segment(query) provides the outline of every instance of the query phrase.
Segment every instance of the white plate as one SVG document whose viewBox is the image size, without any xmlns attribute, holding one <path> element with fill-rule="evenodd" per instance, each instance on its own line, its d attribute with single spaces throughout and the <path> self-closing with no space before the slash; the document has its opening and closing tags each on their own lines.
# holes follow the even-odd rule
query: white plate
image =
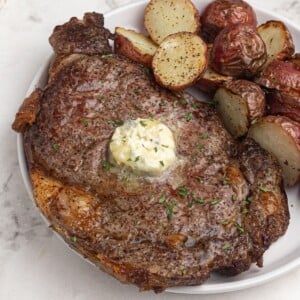
<svg viewBox="0 0 300 300">
<path fill-rule="evenodd" d="M 174 293 L 199 294 L 206 294 L 221 293 L 248 288 L 267 282 L 280 276 L 300 265 L 300 241 L 299 237 L 300 223 L 300 191 L 299 186 L 287 190 L 291 218 L 290 225 L 286 234 L 270 247 L 264 255 L 264 268 L 259 268 L 253 265 L 248 271 L 234 277 L 225 277 L 214 275 L 204 284 L 200 286 L 170 288 L 167 291 Z M 141 1 L 117 9 L 105 15 L 105 26 L 114 31 L 115 26 L 122 26 L 143 31 L 143 11 L 147 1 Z M 257 14 L 259 24 L 271 19 L 279 19 L 283 20 L 290 30 L 294 38 L 296 49 L 300 50 L 300 29 L 284 18 L 269 12 L 259 7 L 254 3 L 252 3 Z M 18 134 L 18 154 L 21 171 L 27 191 L 33 200 L 32 190 L 23 149 L 22 136 Z M 34 78 L 26 95 L 28 95 L 38 86 L 43 87 L 47 79 L 47 74 L 50 58 L 41 68 Z M 211 1 L 208 0 L 193 1 L 202 13 L 204 7 Z M 203 97 L 200 92 L 198 96 Z"/>
</svg>

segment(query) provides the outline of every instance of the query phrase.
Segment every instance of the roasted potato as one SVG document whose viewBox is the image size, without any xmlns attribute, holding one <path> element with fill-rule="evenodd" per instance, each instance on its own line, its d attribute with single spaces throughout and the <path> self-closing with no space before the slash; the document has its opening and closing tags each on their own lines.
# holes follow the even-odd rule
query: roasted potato
<svg viewBox="0 0 300 300">
<path fill-rule="evenodd" d="M 115 32 L 115 38 L 114 42 L 115 48 L 115 52 L 122 55 L 126 56 L 132 60 L 145 65 L 151 68 L 152 60 L 153 56 L 157 48 L 157 46 L 151 39 L 140 33 L 138 33 L 132 30 L 127 29 L 120 27 L 116 27 Z"/>
<path fill-rule="evenodd" d="M 252 138 L 262 147 L 274 155 L 278 160 L 283 170 L 283 177 L 285 185 L 290 186 L 297 184 L 300 179 L 300 124 L 284 116 L 267 116 L 262 118 L 250 128 L 248 136 Z"/>
<path fill-rule="evenodd" d="M 267 54 L 268 58 L 267 59 L 266 65 L 275 59 L 282 60 L 288 59 L 294 54 L 295 48 L 293 40 L 291 35 L 288 29 L 283 22 L 271 20 L 261 25 L 257 28 L 259 34 L 264 42 L 266 46 Z"/>
<path fill-rule="evenodd" d="M 144 24 L 149 34 L 153 41 L 159 44 L 164 40 L 164 38 L 171 34 L 181 32 L 185 32 L 198 33 L 200 28 L 200 17 L 198 11 L 190 0 L 151 0 L 147 6 L 145 10 L 144 17 Z"/>
<path fill-rule="evenodd" d="M 298 66 L 300 66 L 300 53 L 296 53 L 291 59 L 288 60 Z"/>
<path fill-rule="evenodd" d="M 291 119 L 300 123 L 300 97 L 292 96 L 283 92 L 272 90 L 267 93 L 268 113 L 272 115 L 283 115 L 290 118 Z"/>
<path fill-rule="evenodd" d="M 226 76 L 218 73 L 211 67 L 212 53 L 212 44 L 210 44 L 206 47 L 208 47 L 208 66 L 205 72 L 204 73 L 198 80 L 195 84 L 195 87 L 200 90 L 206 93 L 213 95 L 220 86 L 225 82 L 233 79 L 234 78 L 230 76 Z"/>
<path fill-rule="evenodd" d="M 245 80 L 235 80 L 224 83 L 224 85 L 218 89 L 214 97 L 217 109 L 225 127 L 231 134 L 235 138 L 243 136 L 247 133 L 251 124 L 255 122 L 265 114 L 266 106 L 266 102 L 265 95 L 260 86 L 252 82 Z"/>
<path fill-rule="evenodd" d="M 293 96 L 300 97 L 300 67 L 293 63 L 276 60 L 274 60 L 263 70 L 259 77 L 255 79 L 255 82 L 267 88 L 271 89 L 275 89 L 290 95 Z"/>
<path fill-rule="evenodd" d="M 267 60 L 266 46 L 254 27 L 242 24 L 228 26 L 219 33 L 214 42 L 212 53 L 212 67 L 218 72 L 224 75 L 239 77 L 252 77 L 260 70 Z"/>
<path fill-rule="evenodd" d="M 206 42 L 212 43 L 220 31 L 229 25 L 238 24 L 246 24 L 255 27 L 257 26 L 257 20 L 256 15 L 254 11 L 251 6 L 244 1 L 240 0 L 216 0 L 209 4 L 205 9 L 201 17 L 201 34 Z"/>
<path fill-rule="evenodd" d="M 203 40 L 197 35 L 187 32 L 182 32 L 170 35 L 162 42 L 155 53 L 152 63 L 153 70 L 156 81 L 161 85 L 169 89 L 177 91 L 185 88 L 196 82 L 199 77 L 206 69 L 208 61 L 208 57 L 207 46 Z"/>
</svg>

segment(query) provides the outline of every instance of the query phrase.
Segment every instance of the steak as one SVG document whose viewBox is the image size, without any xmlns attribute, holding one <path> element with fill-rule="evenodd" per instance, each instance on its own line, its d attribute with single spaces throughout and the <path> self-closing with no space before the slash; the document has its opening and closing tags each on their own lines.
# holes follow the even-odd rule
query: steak
<svg viewBox="0 0 300 300">
<path fill-rule="evenodd" d="M 236 143 L 223 126 L 214 107 L 207 103 L 200 102 L 187 93 L 175 94 L 158 86 L 148 69 L 114 54 L 107 55 L 107 48 L 99 46 L 99 53 L 77 53 L 71 60 L 66 56 L 58 57 L 50 80 L 43 90 L 38 89 L 24 103 L 16 117 L 13 129 L 23 132 L 26 156 L 33 183 L 36 201 L 53 226 L 74 248 L 100 267 L 123 282 L 136 284 L 141 290 L 161 291 L 168 287 L 182 285 L 198 285 L 207 280 L 213 271 L 226 275 L 235 275 L 247 270 L 253 262 L 262 267 L 262 256 L 271 244 L 286 232 L 289 221 L 289 214 L 286 195 L 283 189 L 280 166 L 274 158 L 249 138 Z M 159 177 L 150 177 L 138 175 L 120 167 L 106 164 L 109 158 L 108 147 L 115 128 L 127 120 L 133 120 L 139 118 L 155 118 L 169 127 L 175 136 L 178 163 Z M 75 49 L 72 38 L 70 48 L 67 41 L 74 22 L 72 21 L 60 27 L 66 49 Z M 75 41 L 90 48 L 89 35 L 82 35 L 83 41 Z M 103 43 L 107 45 L 107 34 Z M 50 40 L 57 36 L 55 31 Z"/>
</svg>

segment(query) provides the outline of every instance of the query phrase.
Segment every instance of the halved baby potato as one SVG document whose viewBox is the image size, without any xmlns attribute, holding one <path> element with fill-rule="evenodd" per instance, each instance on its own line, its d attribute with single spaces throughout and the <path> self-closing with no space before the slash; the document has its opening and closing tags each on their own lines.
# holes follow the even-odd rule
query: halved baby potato
<svg viewBox="0 0 300 300">
<path fill-rule="evenodd" d="M 300 124 L 284 116 L 267 116 L 262 118 L 250 128 L 248 136 L 252 138 L 262 147 L 274 155 L 278 160 L 283 170 L 283 177 L 285 185 L 290 186 L 297 184 L 300 179 Z"/>
<path fill-rule="evenodd" d="M 120 27 L 116 27 L 115 32 L 115 52 L 119 54 L 123 55 L 134 61 L 145 65 L 151 68 L 152 59 L 155 52 L 157 48 L 157 46 L 151 39 L 144 35 L 133 30 L 127 29 Z"/>
<path fill-rule="evenodd" d="M 247 133 L 250 126 L 265 114 L 266 106 L 266 102 L 265 95 L 261 88 L 255 83 L 245 80 L 234 80 L 236 81 L 227 82 L 221 87 L 217 91 L 214 97 L 217 109 L 225 127 L 231 134 L 235 138 L 243 136 Z"/>
<path fill-rule="evenodd" d="M 179 32 L 185 32 L 198 33 L 200 26 L 200 17 L 198 11 L 190 0 L 151 0 L 147 6 L 145 10 L 144 17 L 144 23 L 147 30 L 152 39 L 159 45 L 168 35 Z"/>
<path fill-rule="evenodd" d="M 208 61 L 207 45 L 199 36 L 188 32 L 180 32 L 168 36 L 160 45 L 154 55 L 152 63 L 153 70 L 156 81 L 161 85 L 171 90 L 179 91 L 190 86 L 197 81 L 197 80 L 206 69 Z"/>
<path fill-rule="evenodd" d="M 224 83 L 228 81 L 233 80 L 233 77 L 225 75 L 223 75 L 217 72 L 212 68 L 211 63 L 212 58 L 211 56 L 212 48 L 212 44 L 207 44 L 208 50 L 208 65 L 206 70 L 200 78 L 199 78 L 195 84 L 195 87 L 199 90 L 213 95 L 220 86 Z"/>
<path fill-rule="evenodd" d="M 267 56 L 267 60 L 266 65 L 275 59 L 282 60 L 286 59 L 292 56 L 295 50 L 294 43 L 291 34 L 288 29 L 283 22 L 279 21 L 271 20 L 261 25 L 257 29 L 259 34 L 264 42 L 266 46 Z"/>
</svg>

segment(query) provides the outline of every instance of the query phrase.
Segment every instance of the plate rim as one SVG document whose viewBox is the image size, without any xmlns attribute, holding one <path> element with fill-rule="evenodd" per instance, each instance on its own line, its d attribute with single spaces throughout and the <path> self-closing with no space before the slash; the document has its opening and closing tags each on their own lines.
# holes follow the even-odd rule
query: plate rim
<svg viewBox="0 0 300 300">
<path fill-rule="evenodd" d="M 247 289 L 256 286 L 262 285 L 278 278 L 290 272 L 300 266 L 300 253 L 298 257 L 283 265 L 267 273 L 256 276 L 252 278 L 248 278 L 237 281 L 220 283 L 216 283 L 211 285 L 204 284 L 195 286 L 172 287 L 165 290 L 166 292 L 180 294 L 197 294 L 202 295 L 226 293 L 236 291 Z M 27 166 L 24 150 L 23 139 L 22 133 L 17 133 L 17 153 L 19 166 L 22 178 L 28 195 L 35 205 L 40 215 L 47 225 L 51 224 L 46 217 L 41 212 L 37 206 L 33 194 L 32 187 Z M 284 16 L 272 11 L 271 12 L 255 1 L 251 0 L 246 1 L 253 6 L 255 10 L 258 10 L 264 14 L 269 15 L 274 19 L 282 20 L 288 27 L 300 33 L 300 26 L 291 21 Z M 24 97 L 28 97 L 36 87 L 41 77 L 47 69 L 53 57 L 53 53 L 39 68 L 35 74 Z M 103 14 L 105 19 L 110 18 L 110 17 L 137 6 L 143 5 L 149 2 L 146 0 L 140 0 L 130 3 L 124 4 Z M 76 251 L 72 248 L 68 247 L 70 249 L 87 262 L 95 266 L 91 262 L 83 257 Z M 68 246 L 63 239 L 58 233 L 54 231 L 55 235 Z"/>
</svg>

